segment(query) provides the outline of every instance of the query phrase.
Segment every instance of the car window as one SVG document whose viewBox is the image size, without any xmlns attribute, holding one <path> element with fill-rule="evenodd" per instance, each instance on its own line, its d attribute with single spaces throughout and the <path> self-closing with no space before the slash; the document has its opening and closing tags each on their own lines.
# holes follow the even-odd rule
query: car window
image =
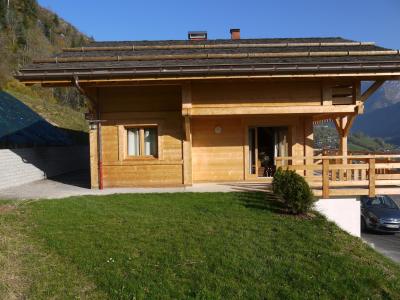
<svg viewBox="0 0 400 300">
<path fill-rule="evenodd" d="M 396 204 L 390 197 L 386 196 L 377 196 L 379 197 L 372 198 L 369 200 L 367 205 L 373 207 L 379 208 L 398 209 L 398 207 Z"/>
</svg>

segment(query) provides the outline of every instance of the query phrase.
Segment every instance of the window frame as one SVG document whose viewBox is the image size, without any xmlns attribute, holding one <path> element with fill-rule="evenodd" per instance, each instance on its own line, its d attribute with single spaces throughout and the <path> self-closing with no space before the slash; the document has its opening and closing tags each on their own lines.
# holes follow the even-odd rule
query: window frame
<svg viewBox="0 0 400 300">
<path fill-rule="evenodd" d="M 119 160 L 161 160 L 161 143 L 160 128 L 159 124 L 150 123 L 152 124 L 139 124 L 125 125 L 119 126 L 119 136 L 120 134 L 119 143 Z M 156 151 L 155 155 L 144 155 L 145 151 L 145 138 L 144 134 L 145 130 L 151 128 L 156 128 Z M 128 155 L 128 133 L 129 129 L 139 129 L 139 155 Z"/>
</svg>

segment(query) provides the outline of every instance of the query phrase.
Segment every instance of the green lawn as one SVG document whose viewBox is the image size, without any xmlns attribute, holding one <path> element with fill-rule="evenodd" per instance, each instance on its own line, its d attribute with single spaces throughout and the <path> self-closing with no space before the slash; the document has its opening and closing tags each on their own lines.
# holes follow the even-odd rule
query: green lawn
<svg viewBox="0 0 400 300">
<path fill-rule="evenodd" d="M 296 217 L 282 213 L 280 206 L 265 193 L 180 193 L 176 194 L 152 194 L 118 195 L 95 197 L 76 197 L 60 200 L 47 200 L 7 204 L 9 209 L 0 210 L 0 233 L 3 239 L 0 245 L 0 270 L 0 295 L 19 295 L 33 299 L 63 298 L 116 299 L 189 299 L 259 299 L 263 298 L 300 299 L 342 299 L 347 298 L 400 299 L 400 267 L 378 254 L 358 239 L 351 237 L 318 215 L 310 218 Z M 9 278 L 11 273 L 16 282 Z"/>
</svg>

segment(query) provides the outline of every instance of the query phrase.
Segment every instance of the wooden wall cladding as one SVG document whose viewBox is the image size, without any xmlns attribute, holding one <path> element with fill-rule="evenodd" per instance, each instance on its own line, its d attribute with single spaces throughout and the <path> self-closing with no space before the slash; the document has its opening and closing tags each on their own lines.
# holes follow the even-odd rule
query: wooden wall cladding
<svg viewBox="0 0 400 300">
<path fill-rule="evenodd" d="M 100 104 L 102 112 L 137 112 L 160 111 L 181 111 L 181 86 L 167 85 L 164 86 L 146 86 L 124 87 L 105 87 L 100 89 Z"/>
<path fill-rule="evenodd" d="M 226 81 L 228 82 L 205 82 L 201 83 L 197 82 L 192 84 L 193 107 L 220 107 L 238 104 L 245 106 L 249 106 L 253 105 L 260 106 L 280 106 L 303 105 L 307 106 L 320 105 L 321 99 L 321 88 L 320 83 L 316 81 L 294 82 L 261 82 L 257 81 L 251 82 L 246 81 L 240 82 Z"/>
<path fill-rule="evenodd" d="M 183 181 L 182 174 L 182 139 L 181 90 L 175 86 L 148 86 L 146 87 L 114 87 L 100 89 L 101 120 L 105 120 L 102 127 L 103 161 L 104 187 L 150 186 L 162 186 L 181 185 Z M 126 157 L 126 128 L 140 126 L 144 127 L 157 125 L 158 135 L 158 144 L 159 152 L 158 157 L 153 159 L 136 157 Z"/>
<path fill-rule="evenodd" d="M 104 187 L 123 187 L 146 186 L 150 187 L 169 186 L 177 186 L 182 184 L 182 164 L 170 165 L 148 164 L 144 165 L 104 165 Z"/>
<path fill-rule="evenodd" d="M 244 163 L 243 156 L 243 132 L 240 118 L 194 118 L 192 121 L 192 148 L 193 182 L 211 181 L 239 181 L 244 179 L 243 167 Z M 221 131 L 219 134 L 214 132 L 216 127 L 220 127 Z"/>
</svg>

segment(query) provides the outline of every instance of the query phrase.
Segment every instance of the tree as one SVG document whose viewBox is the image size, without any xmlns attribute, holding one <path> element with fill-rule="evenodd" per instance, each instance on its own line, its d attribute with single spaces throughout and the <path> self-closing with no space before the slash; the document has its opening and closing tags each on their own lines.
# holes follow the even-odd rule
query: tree
<svg viewBox="0 0 400 300">
<path fill-rule="evenodd" d="M 5 27 L 6 23 L 6 17 L 7 11 L 6 0 L 0 0 L 0 30 L 1 28 L 1 27 Z"/>
<path fill-rule="evenodd" d="M 57 27 L 60 25 L 59 18 L 57 14 L 54 14 L 53 21 L 53 22 L 56 28 Z"/>
<path fill-rule="evenodd" d="M 27 46 L 27 35 L 25 27 L 23 23 L 19 23 L 16 29 L 16 33 L 15 31 L 17 44 L 20 48 L 23 48 Z"/>
<path fill-rule="evenodd" d="M 46 37 L 50 40 L 51 40 L 52 32 L 52 26 L 47 19 L 46 21 L 45 19 L 43 26 L 43 30 Z"/>
<path fill-rule="evenodd" d="M 36 20 L 38 11 L 37 4 L 36 0 L 26 0 L 22 1 L 22 11 L 23 15 L 28 17 L 28 18 Z"/>
</svg>

